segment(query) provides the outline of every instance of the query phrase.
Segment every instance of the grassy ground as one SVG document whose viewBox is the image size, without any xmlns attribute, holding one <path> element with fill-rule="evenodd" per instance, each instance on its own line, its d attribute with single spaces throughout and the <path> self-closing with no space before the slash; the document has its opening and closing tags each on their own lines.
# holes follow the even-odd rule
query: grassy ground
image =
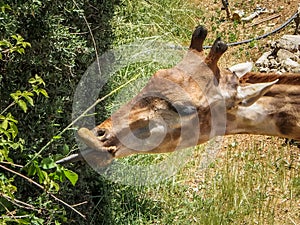
<svg viewBox="0 0 300 225">
<path fill-rule="evenodd" d="M 183 166 L 175 175 L 154 185 L 138 186 L 123 185 L 117 182 L 99 186 L 101 192 L 92 196 L 96 206 L 90 213 L 89 224 L 265 224 L 300 224 L 300 151 L 294 146 L 283 146 L 284 140 L 277 138 L 239 135 L 241 136 L 227 137 L 220 142 L 222 147 L 215 161 L 210 162 L 207 167 L 200 167 L 205 149 L 207 145 L 200 146 L 185 156 Z M 205 44 L 210 45 L 216 37 L 221 36 L 226 42 L 233 42 L 257 36 L 269 31 L 278 26 L 295 12 L 297 5 L 297 1 L 288 0 L 270 1 L 265 0 L 251 1 L 244 1 L 228 0 L 232 10 L 237 9 L 243 10 L 247 13 L 251 12 L 258 4 L 280 14 L 280 18 L 255 26 L 227 21 L 225 12 L 221 10 L 221 1 L 213 0 L 160 0 L 134 1 L 124 0 L 117 9 L 112 23 L 116 37 L 114 46 L 132 43 L 138 38 L 146 43 L 150 37 L 176 45 L 187 46 L 194 27 L 202 23 L 209 29 L 209 35 Z M 285 34 L 291 34 L 294 30 L 294 25 L 290 25 L 281 33 L 263 40 L 240 46 L 230 48 L 220 61 L 221 67 L 227 67 L 237 63 L 251 60 L 255 61 L 267 47 L 267 43 Z M 114 78 L 111 82 L 111 88 L 114 89 L 134 76 L 138 75 L 136 82 L 149 78 L 156 69 L 168 67 L 176 63 L 176 58 L 167 62 L 144 62 L 126 66 Z M 167 159 L 170 155 L 131 156 L 119 161 L 127 165 L 147 165 L 156 163 Z M 106 102 L 108 108 L 112 110 L 118 107 L 120 103 L 118 94 Z M 140 87 L 139 83 L 133 83 L 122 93 L 128 93 L 132 87 Z M 179 50 L 178 57 L 183 53 Z"/>
</svg>

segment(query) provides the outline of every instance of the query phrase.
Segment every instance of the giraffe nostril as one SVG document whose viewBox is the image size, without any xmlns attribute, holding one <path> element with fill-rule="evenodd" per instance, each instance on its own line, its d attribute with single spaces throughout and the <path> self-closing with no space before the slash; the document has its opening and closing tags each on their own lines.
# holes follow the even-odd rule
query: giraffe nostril
<svg viewBox="0 0 300 225">
<path fill-rule="evenodd" d="M 96 128 L 93 129 L 93 133 L 94 133 L 96 137 L 100 137 L 104 136 L 107 131 L 106 129 L 96 127 Z"/>
<path fill-rule="evenodd" d="M 93 132 L 98 139 L 99 140 L 102 142 L 104 142 L 111 138 L 112 136 L 109 131 L 110 130 L 108 130 L 104 128 L 99 128 L 97 127 L 93 129 Z"/>
</svg>

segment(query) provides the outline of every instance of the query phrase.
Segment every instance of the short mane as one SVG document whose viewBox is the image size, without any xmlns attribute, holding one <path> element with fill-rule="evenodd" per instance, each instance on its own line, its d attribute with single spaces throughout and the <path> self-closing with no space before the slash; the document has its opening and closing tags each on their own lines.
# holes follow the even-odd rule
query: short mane
<svg viewBox="0 0 300 225">
<path fill-rule="evenodd" d="M 253 72 L 249 72 L 240 79 L 240 83 L 258 83 L 269 82 L 279 79 L 279 81 L 275 84 L 283 84 L 296 85 L 300 85 L 300 74 L 288 73 L 281 75 L 273 73 L 267 73 L 263 75 L 260 73 Z"/>
</svg>

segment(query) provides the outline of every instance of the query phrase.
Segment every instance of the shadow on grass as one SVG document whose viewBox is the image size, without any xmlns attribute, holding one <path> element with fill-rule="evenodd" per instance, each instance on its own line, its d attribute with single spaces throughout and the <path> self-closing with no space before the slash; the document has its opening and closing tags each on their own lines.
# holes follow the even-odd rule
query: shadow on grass
<svg viewBox="0 0 300 225">
<path fill-rule="evenodd" d="M 151 199 L 151 194 L 148 187 L 140 186 L 128 186 L 119 184 L 105 179 L 87 166 L 83 166 L 79 169 L 81 174 L 75 189 L 72 185 L 64 186 L 64 199 L 70 199 L 67 201 L 71 204 L 76 204 L 82 202 L 86 203 L 75 208 L 87 216 L 87 220 L 72 212 L 68 215 L 69 220 L 66 222 L 69 224 L 90 224 L 88 225 L 110 224 L 114 225 L 119 224 L 149 224 L 162 216 L 163 207 L 160 202 Z"/>
</svg>

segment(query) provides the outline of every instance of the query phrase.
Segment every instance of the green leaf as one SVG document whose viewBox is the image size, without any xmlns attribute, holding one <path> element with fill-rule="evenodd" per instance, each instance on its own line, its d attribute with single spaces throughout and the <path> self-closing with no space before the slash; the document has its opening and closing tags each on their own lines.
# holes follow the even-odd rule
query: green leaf
<svg viewBox="0 0 300 225">
<path fill-rule="evenodd" d="M 42 84 L 45 85 L 45 83 L 41 77 L 36 74 L 35 77 L 35 78 L 38 83 L 38 84 Z"/>
<path fill-rule="evenodd" d="M 18 41 L 18 40 L 22 40 L 20 38 L 20 35 L 11 35 L 12 38 Z"/>
<path fill-rule="evenodd" d="M 22 100 L 18 100 L 17 103 L 24 112 L 26 113 L 28 108 L 27 109 L 27 104 Z"/>
<path fill-rule="evenodd" d="M 44 87 L 45 85 L 45 83 L 41 77 L 36 74 L 35 77 L 36 78 L 30 78 L 28 82 L 31 84 L 39 84 L 37 85 L 43 84 Z"/>
<path fill-rule="evenodd" d="M 28 102 L 31 106 L 34 106 L 34 102 L 33 99 L 29 96 L 30 95 L 26 93 L 25 95 L 24 93 L 24 97 Z M 28 92 L 29 93 L 32 95 L 34 95 L 32 93 Z"/>
<path fill-rule="evenodd" d="M 28 176 L 32 176 L 36 174 L 37 170 L 35 165 L 33 164 L 31 164 L 28 169 L 27 174 L 28 172 Z"/>
<path fill-rule="evenodd" d="M 7 4 L 3 4 L 1 7 L 1 12 L 4 13 L 5 13 L 5 9 L 11 10 L 11 7 Z"/>
<path fill-rule="evenodd" d="M 43 225 L 44 223 L 44 219 L 36 217 L 35 215 L 31 220 L 30 223 L 33 225 Z"/>
<path fill-rule="evenodd" d="M 56 165 L 53 159 L 48 157 L 49 158 L 44 158 L 41 163 L 42 168 L 45 169 L 51 169 L 56 167 Z"/>
<path fill-rule="evenodd" d="M 9 151 L 6 147 L 2 147 L 4 148 L 0 149 L 0 157 L 1 161 L 5 160 L 9 162 L 13 162 L 14 161 L 10 158 L 9 157 Z"/>
<path fill-rule="evenodd" d="M 56 170 L 53 174 L 52 172 L 51 175 L 52 179 L 56 180 L 60 180 L 58 181 L 63 182 L 66 176 L 64 175 L 63 170 L 64 170 L 62 166 L 58 165 L 57 164 Z"/>
<path fill-rule="evenodd" d="M 24 54 L 25 52 L 26 51 L 22 48 L 18 48 L 16 51 L 20 54 Z"/>
<path fill-rule="evenodd" d="M 68 154 L 70 150 L 69 151 L 69 146 L 66 144 L 64 144 L 63 149 L 62 155 L 63 153 L 63 155 L 67 155 Z"/>
<path fill-rule="evenodd" d="M 7 131 L 0 127 L 0 134 L 5 134 L 8 140 L 12 138 L 11 137 L 10 132 Z"/>
<path fill-rule="evenodd" d="M 28 42 L 22 42 L 22 45 L 25 49 L 28 45 L 28 47 L 31 47 L 31 44 Z"/>
<path fill-rule="evenodd" d="M 13 101 L 17 102 L 19 98 L 22 94 L 20 90 L 16 91 L 15 93 L 11 93 L 10 96 L 15 100 Z"/>
<path fill-rule="evenodd" d="M 37 173 L 39 178 L 39 183 L 42 183 L 46 180 L 48 180 L 48 176 L 47 172 L 40 169 L 37 169 Z"/>
<path fill-rule="evenodd" d="M 53 136 L 53 139 L 57 140 L 62 138 L 61 137 L 60 135 L 56 135 L 58 136 Z"/>
<path fill-rule="evenodd" d="M 13 122 L 8 123 L 10 124 L 10 132 L 12 135 L 13 139 L 17 136 L 18 132 L 18 129 L 15 123 Z"/>
<path fill-rule="evenodd" d="M 36 79 L 35 78 L 31 78 L 27 81 L 31 84 L 32 84 L 36 83 Z"/>
<path fill-rule="evenodd" d="M 1 42 L 0 40 L 0 46 L 6 46 L 4 47 L 12 48 L 13 47 L 11 43 L 10 42 L 6 40 L 2 40 Z"/>
<path fill-rule="evenodd" d="M 1 124 L 0 127 L 5 130 L 7 130 L 8 126 L 8 120 L 5 118 Z"/>
<path fill-rule="evenodd" d="M 58 183 L 57 183 L 52 180 L 50 180 L 50 189 L 54 188 L 56 192 L 59 191 L 60 187 Z"/>
<path fill-rule="evenodd" d="M 18 123 L 18 121 L 14 119 L 14 118 L 11 113 L 9 113 L 6 115 L 6 119 L 10 121 L 11 122 L 16 123 L 14 124 Z M 5 118 L 5 117 L 4 116 L 4 118 Z"/>
<path fill-rule="evenodd" d="M 72 184 L 74 187 L 78 179 L 78 175 L 74 172 L 70 170 L 65 169 L 64 171 L 63 169 L 64 174 L 67 178 Z"/>
<path fill-rule="evenodd" d="M 44 95 L 44 96 L 48 98 L 49 97 L 47 91 L 44 89 L 39 89 L 39 92 Z"/>
</svg>

